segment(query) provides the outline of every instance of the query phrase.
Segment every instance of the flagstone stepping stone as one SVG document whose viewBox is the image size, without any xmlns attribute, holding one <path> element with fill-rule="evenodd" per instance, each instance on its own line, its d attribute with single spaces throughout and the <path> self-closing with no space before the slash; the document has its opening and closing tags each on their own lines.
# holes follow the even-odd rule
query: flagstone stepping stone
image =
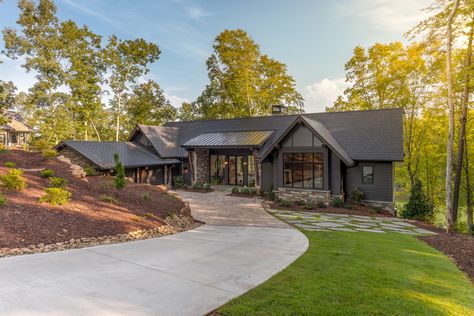
<svg viewBox="0 0 474 316">
<path fill-rule="evenodd" d="M 339 228 L 330 228 L 330 230 L 335 231 L 340 231 L 351 232 L 355 232 L 355 230 L 349 228 L 343 227 Z"/>
<path fill-rule="evenodd" d="M 319 223 L 314 223 L 315 226 L 324 227 L 328 227 L 332 228 L 337 227 L 342 227 L 346 226 L 338 223 L 328 222 L 321 222 Z"/>
<path fill-rule="evenodd" d="M 404 227 L 408 227 L 415 228 L 416 226 L 412 224 L 407 222 L 401 221 L 402 222 L 397 222 L 397 225 L 404 226 Z"/>
<path fill-rule="evenodd" d="M 319 229 L 323 229 L 321 228 L 316 226 L 305 224 L 295 224 L 295 226 L 305 229 L 312 228 Z"/>
<path fill-rule="evenodd" d="M 405 227 L 403 227 L 399 225 L 392 224 L 386 223 L 380 223 L 380 226 L 384 227 L 395 228 L 403 229 Z"/>
<path fill-rule="evenodd" d="M 398 232 L 403 232 L 412 231 L 410 230 L 401 228 L 387 227 L 382 227 L 382 229 L 387 230 Z"/>
<path fill-rule="evenodd" d="M 374 226 L 372 225 L 368 225 L 358 224 L 352 223 L 348 223 L 347 226 L 355 227 L 360 228 L 370 228 Z"/>
<path fill-rule="evenodd" d="M 376 229 L 370 229 L 360 228 L 356 228 L 357 231 L 369 232 L 378 233 L 385 233 L 385 231 Z"/>
</svg>

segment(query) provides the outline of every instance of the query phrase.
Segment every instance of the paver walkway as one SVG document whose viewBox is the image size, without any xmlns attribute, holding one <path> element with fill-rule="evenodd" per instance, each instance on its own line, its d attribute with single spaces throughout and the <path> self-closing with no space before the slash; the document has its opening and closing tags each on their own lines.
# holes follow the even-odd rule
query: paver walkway
<svg viewBox="0 0 474 316">
<path fill-rule="evenodd" d="M 392 232 L 413 235 L 434 235 L 437 233 L 424 229 L 420 228 L 400 218 L 351 215 L 324 213 L 304 212 L 288 211 L 284 210 L 268 209 L 269 212 L 282 220 L 305 230 L 314 231 L 338 231 L 355 232 L 360 231 L 378 233 Z"/>
<path fill-rule="evenodd" d="M 216 224 L 203 226 L 187 232 L 158 238 L 119 244 L 41 254 L 4 258 L 0 259 L 0 315 L 187 315 L 202 315 L 211 311 L 268 279 L 299 257 L 308 248 L 308 240 L 301 232 L 266 213 L 256 200 L 224 196 L 226 192 L 216 192 L 205 194 L 185 192 L 184 197 L 190 201 L 193 216 Z M 254 219 L 260 227 L 251 225 Z M 239 219 L 234 220 L 232 214 Z"/>
</svg>

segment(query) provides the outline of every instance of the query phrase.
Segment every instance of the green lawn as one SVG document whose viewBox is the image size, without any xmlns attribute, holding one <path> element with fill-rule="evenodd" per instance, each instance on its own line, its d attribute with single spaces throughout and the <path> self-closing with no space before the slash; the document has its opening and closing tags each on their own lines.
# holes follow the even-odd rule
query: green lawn
<svg viewBox="0 0 474 316">
<path fill-rule="evenodd" d="M 266 282 L 220 308 L 219 312 L 226 315 L 381 315 L 474 315 L 474 286 L 446 256 L 411 236 L 393 233 L 381 234 L 372 233 L 328 232 L 305 232 L 310 242 L 308 251 L 287 268 Z"/>
</svg>

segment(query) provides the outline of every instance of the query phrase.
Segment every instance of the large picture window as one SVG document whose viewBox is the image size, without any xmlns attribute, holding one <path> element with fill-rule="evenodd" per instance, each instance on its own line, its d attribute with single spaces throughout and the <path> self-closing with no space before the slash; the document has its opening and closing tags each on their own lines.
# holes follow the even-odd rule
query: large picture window
<svg viewBox="0 0 474 316">
<path fill-rule="evenodd" d="M 324 157 L 323 153 L 283 153 L 283 179 L 285 188 L 286 187 L 317 189 L 323 189 L 324 185 Z"/>
<path fill-rule="evenodd" d="M 373 167 L 371 166 L 363 166 L 362 169 L 362 182 L 365 184 L 372 184 L 373 182 L 374 175 L 373 172 Z"/>
</svg>

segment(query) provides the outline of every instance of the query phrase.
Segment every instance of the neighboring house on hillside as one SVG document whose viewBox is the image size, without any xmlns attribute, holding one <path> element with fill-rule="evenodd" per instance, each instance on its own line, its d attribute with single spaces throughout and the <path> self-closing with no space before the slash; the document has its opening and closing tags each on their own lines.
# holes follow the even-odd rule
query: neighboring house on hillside
<svg viewBox="0 0 474 316">
<path fill-rule="evenodd" d="M 355 186 L 363 191 L 365 201 L 389 208 L 393 207 L 393 190 L 394 162 L 403 161 L 403 113 L 401 109 L 283 115 L 281 109 L 276 107 L 274 116 L 219 120 L 203 120 L 184 122 L 170 122 L 160 126 L 137 125 L 127 142 L 106 142 L 64 141 L 55 148 L 83 166 L 90 165 L 104 172 L 113 168 L 113 153 L 119 153 L 128 175 L 137 181 L 155 184 L 169 184 L 173 176 L 182 174 L 186 183 L 207 182 L 214 184 L 243 185 L 255 186 L 264 191 L 274 189 L 280 197 L 302 200 L 321 200 L 327 203 L 334 197 L 346 197 Z"/>
<path fill-rule="evenodd" d="M 0 144 L 9 147 L 20 147 L 24 146 L 28 143 L 32 130 L 22 119 L 20 115 L 11 113 L 9 113 L 5 116 L 7 116 L 9 120 L 6 124 L 0 126 Z"/>
</svg>

